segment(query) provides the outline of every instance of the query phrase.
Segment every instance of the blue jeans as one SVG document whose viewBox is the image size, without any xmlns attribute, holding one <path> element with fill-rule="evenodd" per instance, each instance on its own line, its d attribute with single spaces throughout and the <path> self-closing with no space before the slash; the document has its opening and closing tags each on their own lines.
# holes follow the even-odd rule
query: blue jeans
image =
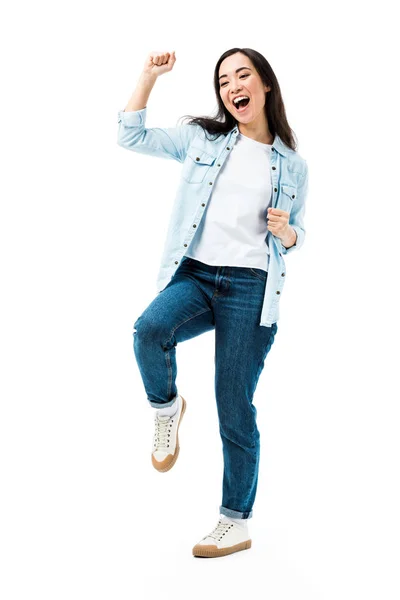
<svg viewBox="0 0 400 600">
<path fill-rule="evenodd" d="M 253 396 L 267 355 L 273 343 L 277 328 L 277 322 L 268 327 L 259 324 L 264 292 L 268 273 L 262 269 L 230 266 L 211 266 L 191 258 L 184 257 L 170 282 L 155 298 L 134 323 L 133 344 L 136 359 L 150 406 L 157 408 L 170 406 L 175 400 L 178 393 L 175 380 L 177 373 L 175 345 L 211 330 L 215 329 L 215 392 L 224 463 L 221 514 L 231 517 L 245 519 L 252 517 L 258 479 L 260 448 L 260 437 L 256 422 L 257 410 L 253 403 Z"/>
</svg>

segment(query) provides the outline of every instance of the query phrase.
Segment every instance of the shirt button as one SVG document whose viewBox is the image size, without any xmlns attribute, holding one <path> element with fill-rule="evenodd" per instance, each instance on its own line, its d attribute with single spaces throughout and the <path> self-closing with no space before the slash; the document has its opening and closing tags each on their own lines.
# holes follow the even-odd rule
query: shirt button
<svg viewBox="0 0 400 600">
<path fill-rule="evenodd" d="M 277 192 L 277 188 L 275 186 L 274 191 Z"/>
<path fill-rule="evenodd" d="M 202 203 L 203 208 L 205 205 L 205 203 Z"/>
<path fill-rule="evenodd" d="M 276 167 L 274 166 L 272 166 L 272 170 L 276 170 Z"/>
<path fill-rule="evenodd" d="M 212 185 L 212 182 L 209 182 L 209 185 Z"/>
<path fill-rule="evenodd" d="M 274 151 L 275 150 L 272 146 L 272 151 Z"/>
<path fill-rule="evenodd" d="M 184 247 L 187 247 L 187 244 L 185 242 Z"/>
<path fill-rule="evenodd" d="M 199 161 L 201 159 L 198 157 L 196 157 L 196 161 Z"/>
<path fill-rule="evenodd" d="M 193 228 L 196 228 L 196 224 L 193 224 Z"/>
<path fill-rule="evenodd" d="M 295 197 L 294 193 L 292 196 L 293 200 Z"/>
<path fill-rule="evenodd" d="M 220 167 L 221 166 L 218 162 L 217 166 Z"/>
<path fill-rule="evenodd" d="M 284 277 L 285 275 L 285 273 L 283 273 L 280 275 Z"/>
<path fill-rule="evenodd" d="M 178 264 L 178 261 L 175 261 L 175 264 Z"/>
<path fill-rule="evenodd" d="M 278 294 L 279 296 L 280 292 L 279 290 L 275 292 L 277 293 L 275 294 Z"/>
<path fill-rule="evenodd" d="M 227 147 L 226 150 L 230 150 L 230 147 Z"/>
</svg>

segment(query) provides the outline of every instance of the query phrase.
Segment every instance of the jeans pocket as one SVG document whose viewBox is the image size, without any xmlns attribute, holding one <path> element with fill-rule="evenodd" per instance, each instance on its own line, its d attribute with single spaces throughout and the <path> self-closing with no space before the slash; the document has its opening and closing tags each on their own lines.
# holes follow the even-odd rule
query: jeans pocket
<svg viewBox="0 0 400 600">
<path fill-rule="evenodd" d="M 258 268 L 249 268 L 249 273 L 258 279 L 264 282 L 266 281 L 267 277 L 267 272 L 262 269 Z"/>
<path fill-rule="evenodd" d="M 181 265 L 187 265 L 191 263 L 192 261 L 192 259 L 187 257 L 184 257 L 181 262 Z"/>
</svg>

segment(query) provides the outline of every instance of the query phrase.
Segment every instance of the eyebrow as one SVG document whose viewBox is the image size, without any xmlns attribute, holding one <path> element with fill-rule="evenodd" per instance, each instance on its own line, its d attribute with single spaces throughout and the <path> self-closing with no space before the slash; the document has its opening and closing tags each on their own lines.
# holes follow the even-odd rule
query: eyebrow
<svg viewBox="0 0 400 600">
<path fill-rule="evenodd" d="M 237 73 L 244 69 L 247 69 L 252 70 L 248 67 L 241 67 L 237 69 L 236 70 L 235 72 Z M 226 74 L 219 76 L 219 80 L 224 77 L 228 77 L 227 76 Z"/>
</svg>

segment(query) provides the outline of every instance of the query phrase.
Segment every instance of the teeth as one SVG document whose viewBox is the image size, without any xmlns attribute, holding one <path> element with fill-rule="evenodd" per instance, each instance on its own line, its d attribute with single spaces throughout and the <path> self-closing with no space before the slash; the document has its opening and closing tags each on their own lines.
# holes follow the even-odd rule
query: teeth
<svg viewBox="0 0 400 600">
<path fill-rule="evenodd" d="M 242 97 L 238 97 L 234 99 L 233 103 L 236 104 L 241 100 L 244 99 L 248 99 L 248 97 L 246 96 L 240 96 Z"/>
</svg>

